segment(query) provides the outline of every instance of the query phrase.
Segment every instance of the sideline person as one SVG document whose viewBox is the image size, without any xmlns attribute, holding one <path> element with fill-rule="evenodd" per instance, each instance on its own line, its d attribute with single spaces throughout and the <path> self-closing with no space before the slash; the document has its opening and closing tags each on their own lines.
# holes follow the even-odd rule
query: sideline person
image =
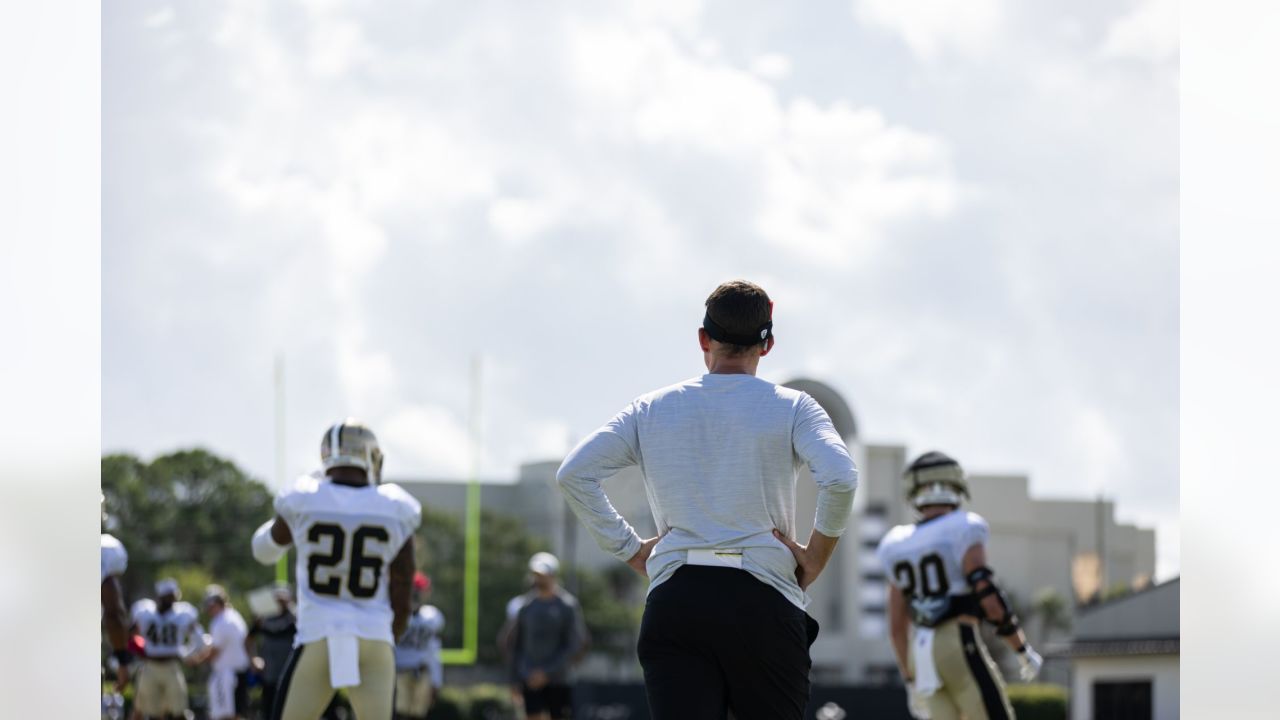
<svg viewBox="0 0 1280 720">
<path fill-rule="evenodd" d="M 706 299 L 703 323 L 696 337 L 708 373 L 640 396 L 571 451 L 556 476 L 568 504 L 603 549 L 651 579 L 637 646 L 653 720 L 725 718 L 730 710 L 738 720 L 800 720 L 809 697 L 810 648 L 818 627 L 804 610 L 810 600 L 805 591 L 823 571 L 847 525 L 858 477 L 855 463 L 824 409 L 808 394 L 757 378 L 758 363 L 775 347 L 771 299 L 760 286 L 742 280 L 723 283 Z M 640 466 L 659 536 L 643 540 L 610 503 L 601 484 L 627 466 Z M 815 527 L 806 544 L 796 542 L 795 493 L 799 463 L 807 464 L 818 487 Z"/>
</svg>

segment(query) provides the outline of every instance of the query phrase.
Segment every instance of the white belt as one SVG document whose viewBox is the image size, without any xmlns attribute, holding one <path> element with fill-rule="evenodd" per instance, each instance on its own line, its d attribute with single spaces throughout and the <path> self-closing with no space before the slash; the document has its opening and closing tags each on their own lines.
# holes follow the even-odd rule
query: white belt
<svg viewBox="0 0 1280 720">
<path fill-rule="evenodd" d="M 717 548 L 715 549 L 693 549 L 687 550 L 687 564 L 695 565 L 721 567 L 742 568 L 743 549 L 735 549 Z"/>
<path fill-rule="evenodd" d="M 359 641 L 355 635 L 346 634 L 328 636 L 327 641 L 330 669 L 330 685 L 335 688 L 356 686 L 360 684 L 359 651 Z"/>
<path fill-rule="evenodd" d="M 933 628 L 915 627 L 910 649 L 915 672 L 914 685 L 915 690 L 925 697 L 931 695 L 939 689 L 942 685 L 935 663 L 933 653 L 935 632 Z"/>
</svg>

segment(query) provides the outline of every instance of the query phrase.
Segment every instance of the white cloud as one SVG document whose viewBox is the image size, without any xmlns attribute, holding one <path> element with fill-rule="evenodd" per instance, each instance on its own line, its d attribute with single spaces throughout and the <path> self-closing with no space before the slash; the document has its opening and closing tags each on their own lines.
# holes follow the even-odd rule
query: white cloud
<svg viewBox="0 0 1280 720">
<path fill-rule="evenodd" d="M 162 28 L 172 24 L 175 16 L 174 9 L 170 6 L 166 6 L 149 15 L 143 20 L 143 24 L 147 27 L 153 29 Z"/>
<path fill-rule="evenodd" d="M 945 147 L 938 139 L 900 127 L 890 127 L 876 110 L 851 108 L 840 104 L 826 110 L 807 100 L 796 100 L 785 114 L 785 128 L 769 146 L 764 175 L 768 191 L 759 211 L 757 226 L 762 236 L 780 249 L 794 250 L 817 262 L 846 267 L 859 258 L 863 260 L 883 241 L 897 219 L 941 218 L 955 208 L 958 191 L 951 174 Z"/>
<path fill-rule="evenodd" d="M 1000 28 L 1005 10 L 999 0 L 854 0 L 854 14 L 858 21 L 898 34 L 917 57 L 925 61 L 933 61 L 948 53 L 975 55 L 985 53 Z"/>
<path fill-rule="evenodd" d="M 1161 62 L 1177 59 L 1180 41 L 1178 0 L 1141 0 L 1128 14 L 1117 19 L 1109 26 L 1100 52 L 1106 57 L 1139 59 L 1151 62 Z"/>
<path fill-rule="evenodd" d="M 388 477 L 422 476 L 464 478 L 471 473 L 471 444 L 464 423 L 443 408 L 413 405 L 401 408 L 374 426 L 387 457 L 385 471 Z"/>
<path fill-rule="evenodd" d="M 493 200 L 489 207 L 487 215 L 489 224 L 496 233 L 513 243 L 521 243 L 549 229 L 559 215 L 559 210 L 546 201 L 531 198 L 513 197 L 500 197 Z"/>
<path fill-rule="evenodd" d="M 784 54 L 773 52 L 759 55 L 752 62 L 751 70 L 763 79 L 774 81 L 785 79 L 790 73 L 792 68 L 791 60 Z"/>
<path fill-rule="evenodd" d="M 780 345 L 766 366 L 772 379 L 815 371 L 847 394 L 870 438 L 954 448 L 978 467 L 1030 472 L 1037 493 L 1077 494 L 1080 473 L 1101 474 L 1122 510 L 1160 523 L 1162 549 L 1176 528 L 1176 301 L 1176 95 L 1127 63 L 1097 61 L 1109 31 L 1114 49 L 1159 48 L 1119 20 L 1125 9 L 1083 6 L 1070 12 L 1000 4 L 864 0 L 833 18 L 812 10 L 778 24 L 767 3 L 730 13 L 686 2 L 512 7 L 498 15 L 476 5 L 326 2 L 269 6 L 244 0 L 227 5 L 185 5 L 156 31 L 125 4 L 104 11 L 103 443 L 149 453 L 199 441 L 270 475 L 270 356 L 288 357 L 290 457 L 309 464 L 320 429 L 347 412 L 369 420 L 387 445 L 393 475 L 466 475 L 467 357 L 478 352 L 496 360 L 486 385 L 484 474 L 509 477 L 520 462 L 555 454 L 642 391 L 701 371 L 692 333 L 711 285 L 736 275 L 758 279 L 778 298 Z M 913 54 L 882 52 L 886 32 Z"/>
</svg>

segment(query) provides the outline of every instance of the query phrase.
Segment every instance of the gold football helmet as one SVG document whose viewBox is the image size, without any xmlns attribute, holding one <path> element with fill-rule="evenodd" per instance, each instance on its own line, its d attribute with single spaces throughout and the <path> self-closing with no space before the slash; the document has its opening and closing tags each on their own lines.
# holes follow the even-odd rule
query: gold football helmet
<svg viewBox="0 0 1280 720">
<path fill-rule="evenodd" d="M 356 467 L 365 470 L 369 477 L 370 484 L 379 484 L 383 457 L 376 436 L 363 422 L 352 417 L 331 426 L 325 433 L 321 443 L 321 458 L 324 469 L 336 467 Z"/>
<path fill-rule="evenodd" d="M 970 495 L 966 476 L 960 464 L 954 459 L 941 452 L 931 451 L 920 456 L 908 466 L 903 475 L 907 485 L 907 498 L 916 509 L 929 505 L 950 505 L 959 507 L 964 499 Z"/>
</svg>

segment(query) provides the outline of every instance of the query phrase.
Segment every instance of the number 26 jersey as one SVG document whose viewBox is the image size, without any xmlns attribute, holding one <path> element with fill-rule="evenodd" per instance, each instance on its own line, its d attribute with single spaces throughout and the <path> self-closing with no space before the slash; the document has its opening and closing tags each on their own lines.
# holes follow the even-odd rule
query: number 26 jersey
<svg viewBox="0 0 1280 720">
<path fill-rule="evenodd" d="M 390 564 L 421 523 L 420 503 L 395 483 L 354 487 L 335 483 L 310 474 L 301 478 L 275 498 L 275 511 L 290 527 L 296 551 L 296 575 L 298 591 L 298 616 L 295 646 L 337 635 L 348 635 L 395 644 L 392 631 L 393 613 L 388 595 Z"/>
</svg>

